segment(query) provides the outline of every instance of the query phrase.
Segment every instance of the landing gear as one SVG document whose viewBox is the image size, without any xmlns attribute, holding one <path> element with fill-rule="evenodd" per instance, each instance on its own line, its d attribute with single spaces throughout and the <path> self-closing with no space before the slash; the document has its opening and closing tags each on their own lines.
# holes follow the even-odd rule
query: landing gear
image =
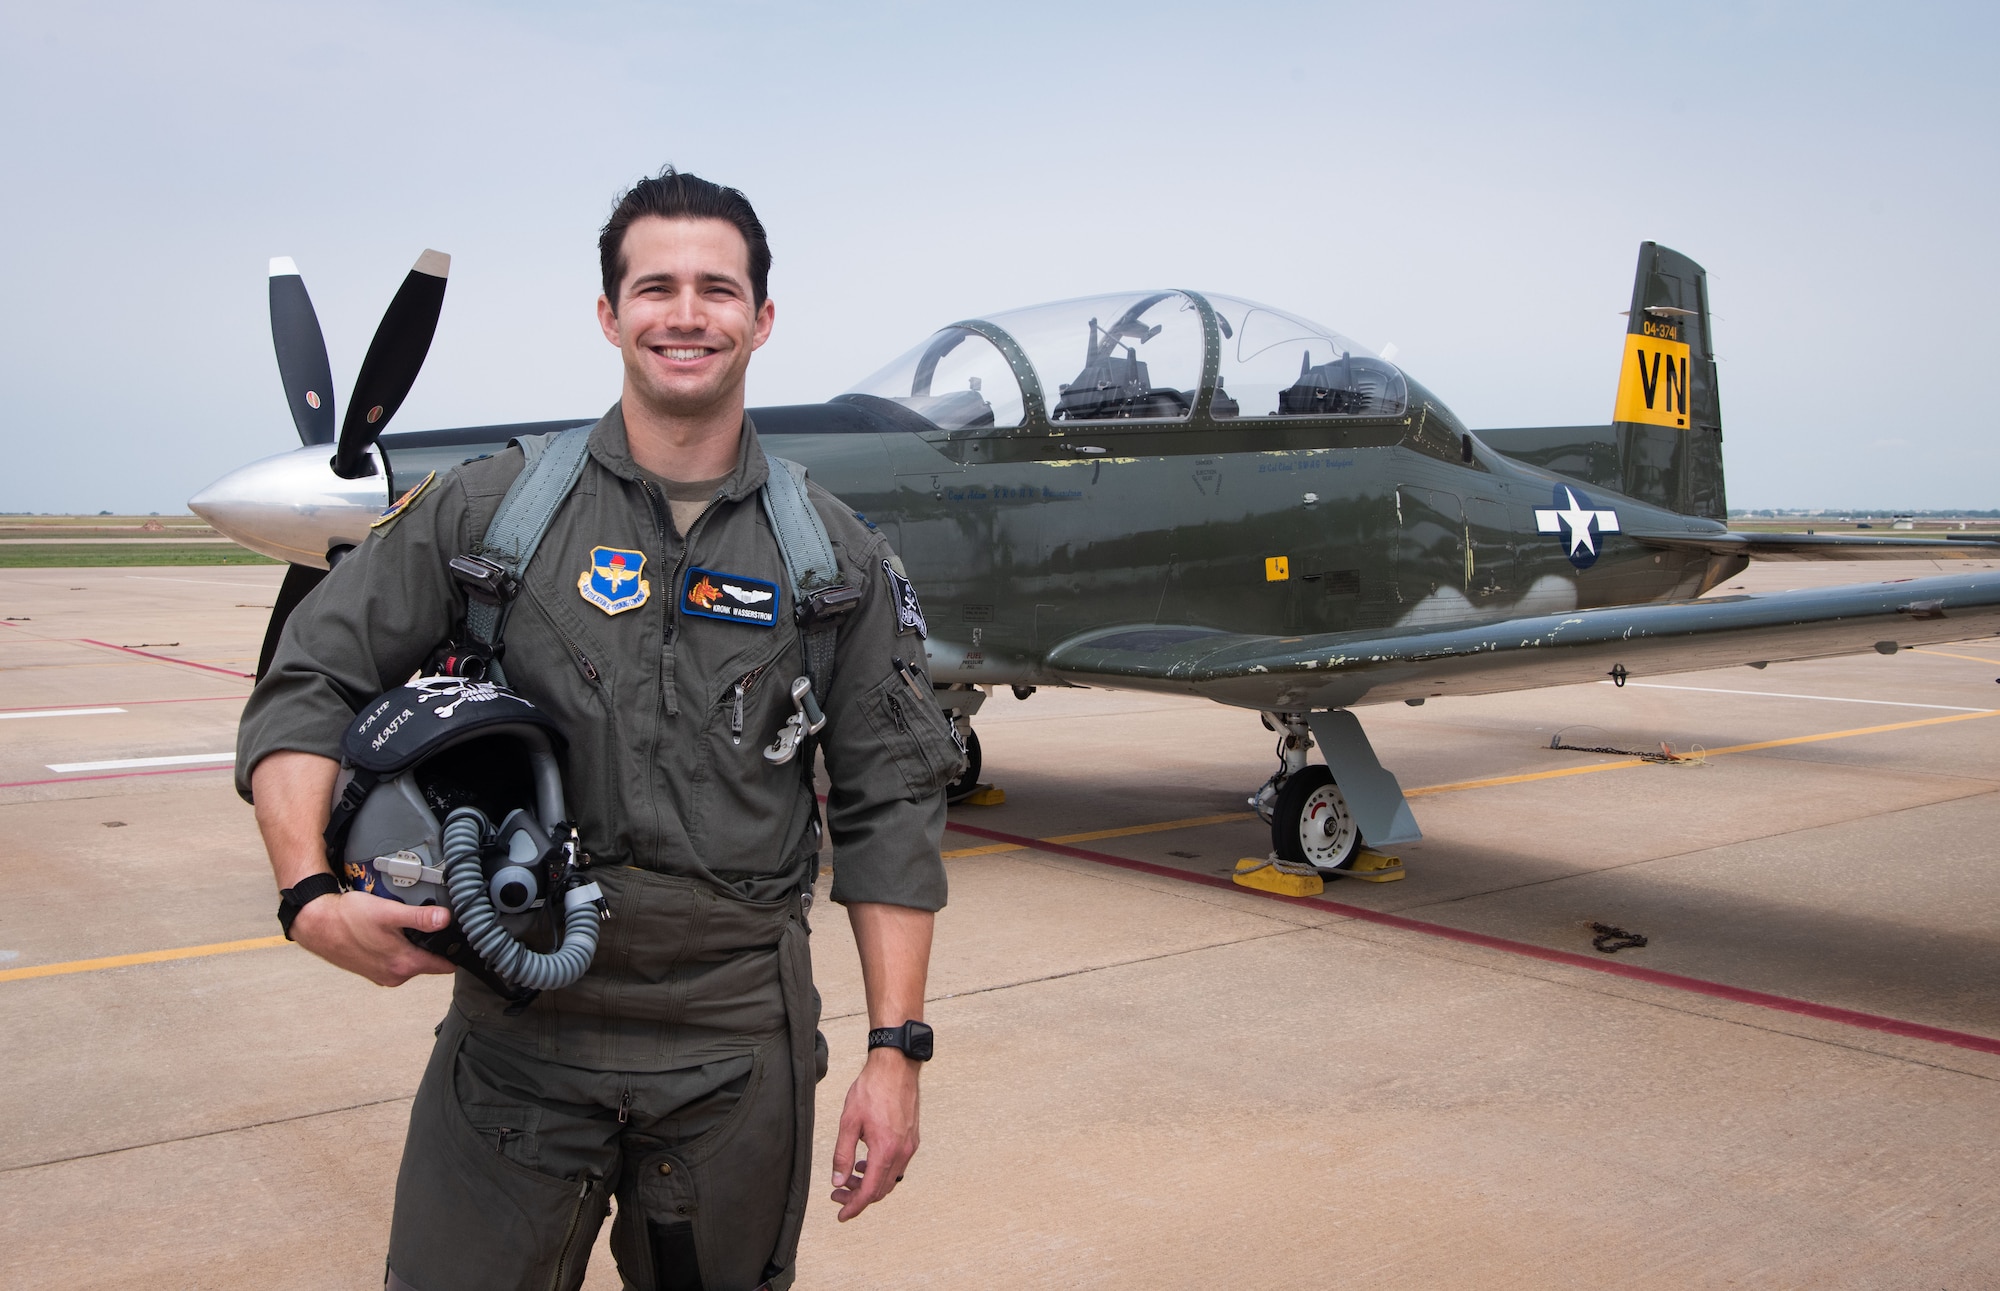
<svg viewBox="0 0 2000 1291">
<path fill-rule="evenodd" d="M 1313 740 L 1305 713 L 1264 713 L 1265 727 L 1281 733 L 1277 751 L 1281 766 L 1248 802 L 1271 827 L 1274 855 L 1278 860 L 1330 871 L 1351 865 L 1362 846 L 1361 834 L 1350 807 L 1327 766 L 1307 763 Z"/>
<path fill-rule="evenodd" d="M 1323 872 L 1350 866 L 1361 847 L 1361 835 L 1346 801 L 1327 766 L 1313 764 L 1290 778 L 1276 796 L 1271 823 L 1274 853 L 1282 860 L 1310 865 Z"/>
<path fill-rule="evenodd" d="M 978 777 L 982 768 L 982 761 L 979 738 L 968 722 L 962 728 L 961 732 L 965 747 L 967 766 L 962 775 L 948 784 L 945 791 L 947 804 L 957 804 L 968 798 L 980 788 Z"/>
</svg>

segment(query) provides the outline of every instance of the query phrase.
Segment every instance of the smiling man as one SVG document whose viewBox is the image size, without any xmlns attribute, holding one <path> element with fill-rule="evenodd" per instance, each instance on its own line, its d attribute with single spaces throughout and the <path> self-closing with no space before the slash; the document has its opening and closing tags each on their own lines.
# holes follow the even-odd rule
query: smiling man
<svg viewBox="0 0 2000 1291">
<path fill-rule="evenodd" d="M 811 752 L 825 754 L 836 901 L 846 905 L 864 973 L 871 1047 L 846 1100 L 832 1165 L 833 1199 L 845 1221 L 893 1191 L 918 1144 L 918 1075 L 931 1047 L 922 1012 L 934 911 L 944 903 L 942 788 L 964 765 L 943 714 L 906 709 L 921 647 L 897 612 L 901 562 L 850 510 L 814 485 L 808 497 L 836 553 L 845 614 L 802 618 L 760 494 L 772 470 L 744 408 L 746 367 L 773 327 L 766 234 L 743 194 L 670 169 L 622 196 L 601 234 L 598 322 L 625 366 L 620 399 L 589 432 L 587 459 L 534 554 L 507 622 L 505 668 L 511 686 L 556 720 L 567 736 L 566 797 L 613 914 L 584 979 L 517 1010 L 464 970 L 412 1109 L 389 1246 L 387 1286 L 415 1291 L 580 1285 L 594 1236 L 616 1196 L 612 1247 L 627 1287 L 733 1291 L 790 1285 L 808 1188 L 815 1083 L 827 1067 L 804 933 L 821 840 Z M 402 936 L 443 926 L 444 913 L 331 888 L 324 844 L 341 735 L 359 704 L 399 683 L 463 628 L 467 601 L 446 566 L 479 545 L 526 457 L 513 450 L 465 465 L 394 511 L 297 611 L 244 714 L 238 762 L 284 894 L 289 934 L 322 958 L 386 986 L 451 968 Z M 812 676 L 827 723 L 801 756 L 779 762 L 763 754 L 797 711 L 792 688 Z"/>
</svg>

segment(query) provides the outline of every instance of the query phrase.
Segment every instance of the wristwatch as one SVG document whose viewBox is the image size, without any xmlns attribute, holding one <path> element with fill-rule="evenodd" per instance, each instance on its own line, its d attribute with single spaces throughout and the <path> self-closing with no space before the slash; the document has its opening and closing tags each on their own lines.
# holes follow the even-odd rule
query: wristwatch
<svg viewBox="0 0 2000 1291">
<path fill-rule="evenodd" d="M 299 912 L 308 904 L 319 897 L 338 894 L 342 890 L 338 880 L 329 872 L 321 871 L 305 878 L 290 888 L 280 890 L 281 902 L 276 914 L 286 939 L 292 940 L 292 925 Z"/>
<path fill-rule="evenodd" d="M 887 1047 L 898 1049 L 908 1057 L 918 1062 L 928 1062 L 933 1057 L 934 1035 L 932 1027 L 922 1021 L 910 1020 L 898 1027 L 872 1029 L 868 1036 L 868 1049 Z"/>
</svg>

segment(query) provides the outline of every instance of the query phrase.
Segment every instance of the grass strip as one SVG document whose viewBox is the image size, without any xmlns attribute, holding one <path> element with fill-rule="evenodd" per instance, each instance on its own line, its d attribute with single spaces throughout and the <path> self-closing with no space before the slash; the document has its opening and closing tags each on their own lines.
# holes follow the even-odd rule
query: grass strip
<svg viewBox="0 0 2000 1291">
<path fill-rule="evenodd" d="M 0 569 L 37 568 L 92 568 L 122 566 L 187 566 L 276 565 L 283 563 L 234 545 L 137 543 L 109 541 L 100 544 L 0 544 Z"/>
</svg>

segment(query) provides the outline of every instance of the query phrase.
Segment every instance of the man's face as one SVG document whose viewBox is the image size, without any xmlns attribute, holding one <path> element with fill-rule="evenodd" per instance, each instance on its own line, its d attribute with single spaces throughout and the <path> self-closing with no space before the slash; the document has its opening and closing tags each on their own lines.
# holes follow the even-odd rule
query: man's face
<svg viewBox="0 0 2000 1291">
<path fill-rule="evenodd" d="M 722 220 L 643 217 L 628 227 L 623 240 L 625 271 L 615 312 L 607 299 L 599 297 L 598 312 L 604 335 L 622 351 L 627 388 L 657 413 L 670 416 L 701 416 L 741 400 L 750 354 L 768 339 L 775 315 L 771 301 L 754 306 L 746 242 L 734 225 Z"/>
</svg>

